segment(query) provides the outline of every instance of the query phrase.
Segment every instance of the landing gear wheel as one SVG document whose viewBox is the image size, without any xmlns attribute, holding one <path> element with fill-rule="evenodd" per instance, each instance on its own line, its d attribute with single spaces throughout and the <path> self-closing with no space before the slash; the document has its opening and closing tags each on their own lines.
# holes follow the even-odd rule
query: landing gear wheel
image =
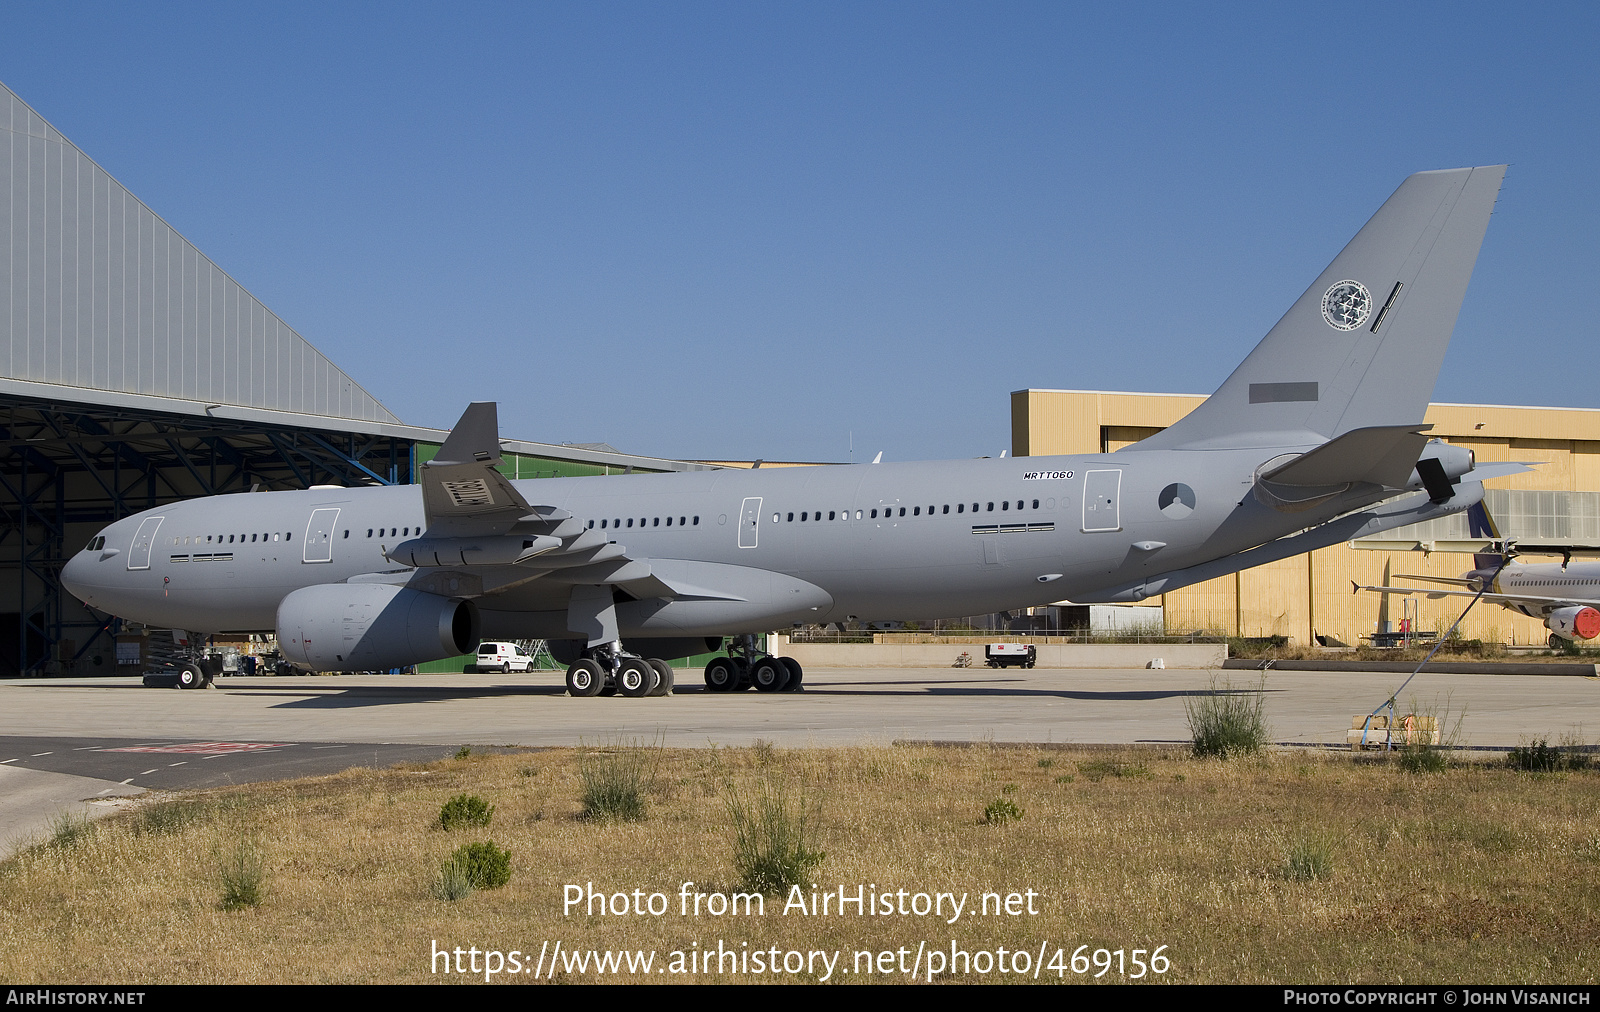
<svg viewBox="0 0 1600 1012">
<path fill-rule="evenodd" d="M 600 693 L 606 679 L 605 674 L 598 663 L 589 659 L 579 659 L 568 668 L 566 679 L 569 695 L 576 697 L 591 697 Z"/>
<path fill-rule="evenodd" d="M 804 691 L 802 686 L 803 676 L 802 666 L 795 660 L 789 657 L 781 657 L 777 659 L 789 670 L 789 678 L 782 692 L 797 692 Z"/>
<path fill-rule="evenodd" d="M 615 677 L 620 694 L 629 698 L 641 698 L 649 694 L 657 682 L 659 676 L 645 660 L 630 657 L 622 660 Z"/>
<path fill-rule="evenodd" d="M 188 663 L 179 668 L 177 672 L 177 687 L 183 689 L 199 689 L 206 683 L 206 676 L 198 664 Z"/>
<path fill-rule="evenodd" d="M 1565 650 L 1565 640 L 1552 632 L 1548 639 L 1548 645 L 1551 650 Z"/>
<path fill-rule="evenodd" d="M 706 666 L 704 676 L 708 690 L 714 692 L 732 692 L 739 681 L 739 671 L 732 658 L 724 657 L 715 657 Z"/>
<path fill-rule="evenodd" d="M 674 672 L 671 666 L 666 661 L 659 659 L 648 659 L 647 663 L 654 669 L 659 677 L 655 687 L 649 695 L 656 696 L 665 696 L 673 694 L 674 684 Z"/>
<path fill-rule="evenodd" d="M 766 656 L 757 661 L 752 669 L 751 678 L 757 690 L 764 693 L 781 692 L 786 686 L 789 679 L 789 669 L 776 657 Z"/>
</svg>

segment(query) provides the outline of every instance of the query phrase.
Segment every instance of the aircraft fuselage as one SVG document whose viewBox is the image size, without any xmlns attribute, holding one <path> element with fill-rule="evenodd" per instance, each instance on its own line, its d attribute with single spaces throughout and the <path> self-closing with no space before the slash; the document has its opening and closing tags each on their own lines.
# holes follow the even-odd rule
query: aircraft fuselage
<svg viewBox="0 0 1600 1012">
<path fill-rule="evenodd" d="M 799 622 L 912 619 L 984 613 L 1069 599 L 1074 593 L 1225 556 L 1308 524 L 1314 516 L 1276 514 L 1248 496 L 1254 469 L 1261 461 L 1292 447 L 1268 450 L 1180 451 L 524 480 L 514 483 L 528 501 L 563 508 L 629 556 L 670 572 L 676 562 L 780 575 L 819 590 L 820 594 L 775 586 L 765 602 L 741 592 L 749 608 L 683 609 L 665 622 L 620 610 L 624 634 L 728 635 Z M 385 575 L 388 582 L 427 578 L 440 594 L 472 587 L 473 567 L 404 568 L 384 556 L 427 526 L 418 485 L 237 494 L 176 503 L 123 519 L 103 530 L 103 549 L 78 553 L 62 575 L 74 593 L 98 609 L 149 624 L 206 632 L 271 630 L 279 602 L 294 589 Z M 535 557 L 515 568 L 529 579 L 476 598 L 487 636 L 566 637 L 569 581 Z M 677 568 L 677 578 L 695 584 L 694 569 Z"/>
</svg>

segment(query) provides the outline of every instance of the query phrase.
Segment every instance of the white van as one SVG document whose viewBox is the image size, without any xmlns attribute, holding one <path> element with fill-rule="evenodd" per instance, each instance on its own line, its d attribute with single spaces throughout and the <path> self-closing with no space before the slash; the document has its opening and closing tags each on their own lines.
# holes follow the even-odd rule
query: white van
<svg viewBox="0 0 1600 1012">
<path fill-rule="evenodd" d="M 520 650 L 516 644 L 508 642 L 487 641 L 480 643 L 474 663 L 467 665 L 466 673 L 477 672 L 484 673 L 498 671 L 504 673 L 530 671 L 534 669 L 534 658 Z"/>
</svg>

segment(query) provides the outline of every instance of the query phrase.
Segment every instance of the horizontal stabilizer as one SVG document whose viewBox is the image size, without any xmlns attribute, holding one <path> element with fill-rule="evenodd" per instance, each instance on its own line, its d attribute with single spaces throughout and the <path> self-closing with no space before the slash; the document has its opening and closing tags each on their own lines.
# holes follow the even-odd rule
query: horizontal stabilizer
<svg viewBox="0 0 1600 1012">
<path fill-rule="evenodd" d="M 1533 466 L 1543 462 L 1522 462 L 1509 461 L 1505 462 L 1477 463 L 1473 470 L 1462 476 L 1461 480 L 1470 481 L 1483 481 L 1531 471 Z M 1498 533 L 1487 533 L 1483 536 L 1498 538 Z"/>
<path fill-rule="evenodd" d="M 1421 424 L 1405 425 L 1368 427 L 1352 430 L 1261 475 L 1261 480 L 1277 484 L 1312 487 L 1365 482 L 1393 488 L 1404 487 L 1427 441 L 1421 433 L 1432 426 Z"/>
</svg>

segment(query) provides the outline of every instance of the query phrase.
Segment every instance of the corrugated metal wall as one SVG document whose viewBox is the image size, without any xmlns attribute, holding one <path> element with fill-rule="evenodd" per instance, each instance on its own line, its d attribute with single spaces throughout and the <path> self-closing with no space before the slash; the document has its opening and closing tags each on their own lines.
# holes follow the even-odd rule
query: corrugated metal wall
<svg viewBox="0 0 1600 1012">
<path fill-rule="evenodd" d="M 4 86 L 0 84 L 0 376 L 76 387 L 152 395 L 372 421 L 399 421 L 382 404 L 266 308 Z"/>
</svg>

